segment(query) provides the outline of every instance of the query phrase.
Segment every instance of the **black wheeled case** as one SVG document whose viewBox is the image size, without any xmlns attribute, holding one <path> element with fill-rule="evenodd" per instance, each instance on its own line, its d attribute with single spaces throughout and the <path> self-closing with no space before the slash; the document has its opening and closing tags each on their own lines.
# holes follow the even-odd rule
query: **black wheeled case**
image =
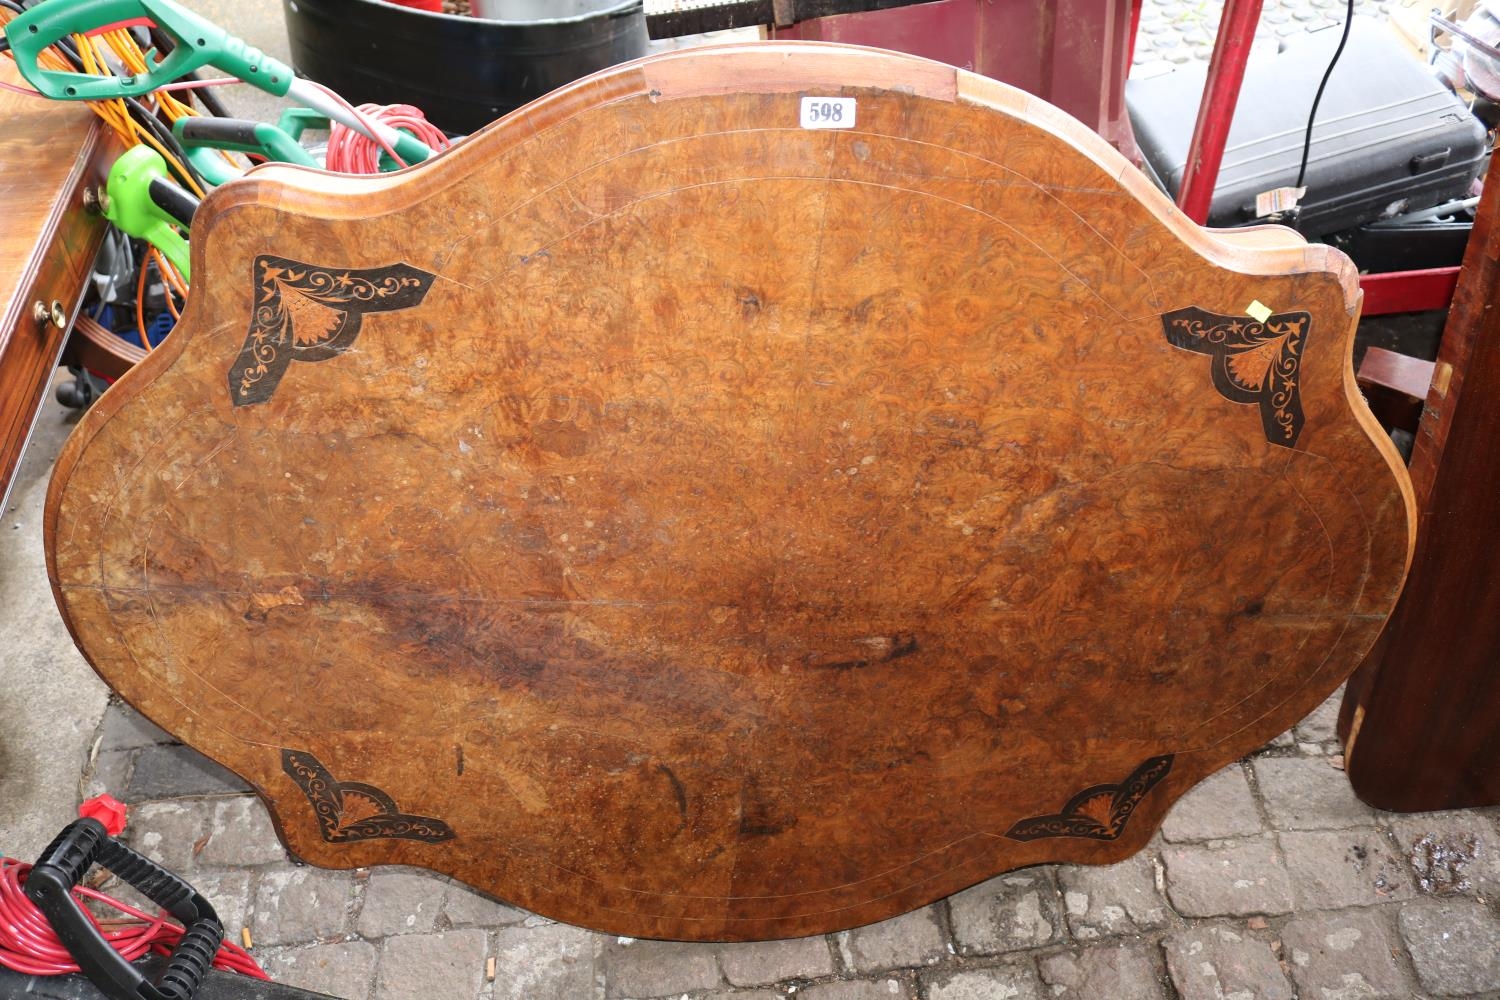
<svg viewBox="0 0 1500 1000">
<path fill-rule="evenodd" d="M 1486 152 L 1484 127 L 1381 22 L 1357 17 L 1348 43 L 1328 83 L 1314 129 L 1298 228 L 1311 238 L 1464 197 L 1479 172 Z M 1207 222 L 1209 226 L 1232 227 L 1256 222 L 1256 195 L 1295 184 L 1311 102 L 1340 38 L 1341 28 L 1337 26 L 1292 39 L 1282 53 L 1249 61 Z M 1137 141 L 1156 180 L 1174 197 L 1180 185 L 1207 71 L 1202 65 L 1128 83 L 1126 97 Z"/>
</svg>

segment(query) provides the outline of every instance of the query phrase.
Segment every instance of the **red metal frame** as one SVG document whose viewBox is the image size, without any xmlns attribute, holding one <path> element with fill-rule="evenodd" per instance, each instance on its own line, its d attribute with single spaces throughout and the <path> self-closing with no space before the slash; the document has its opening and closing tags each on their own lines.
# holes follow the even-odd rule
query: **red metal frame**
<svg viewBox="0 0 1500 1000">
<path fill-rule="evenodd" d="M 1140 160 L 1123 97 L 1129 70 L 1134 21 L 1141 0 L 938 0 L 906 7 L 816 19 L 773 29 L 773 37 L 836 41 L 893 49 L 946 62 L 1011 84 L 1059 107 L 1102 135 L 1135 163 Z"/>
<path fill-rule="evenodd" d="M 1176 203 L 1191 219 L 1201 225 L 1206 222 L 1256 28 L 1260 19 L 1263 0 L 1227 0 L 1222 14 L 1213 52 L 1208 68 L 1205 87 Z"/>
<path fill-rule="evenodd" d="M 1442 309 L 1448 306 L 1454 294 L 1460 268 L 1454 266 L 1432 269 L 1361 275 L 1360 286 L 1365 295 L 1362 311 L 1362 316 L 1371 316 Z"/>
<path fill-rule="evenodd" d="M 1131 16 L 1129 32 L 1128 56 L 1126 62 L 1128 75 L 1128 67 L 1134 64 L 1134 58 L 1139 31 L 1139 26 L 1144 5 L 1144 0 L 1134 0 L 1131 6 Z"/>
</svg>

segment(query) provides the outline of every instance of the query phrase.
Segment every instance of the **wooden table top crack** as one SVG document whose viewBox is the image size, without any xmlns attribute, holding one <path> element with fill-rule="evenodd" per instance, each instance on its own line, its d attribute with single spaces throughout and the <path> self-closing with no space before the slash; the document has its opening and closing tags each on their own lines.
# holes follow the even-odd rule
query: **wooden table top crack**
<svg viewBox="0 0 1500 1000">
<path fill-rule="evenodd" d="M 683 51 L 620 67 L 555 92 L 418 168 L 372 179 L 266 166 L 212 194 L 194 230 L 194 293 L 177 333 L 95 404 L 59 459 L 47 508 L 49 573 L 73 637 L 104 679 L 153 720 L 254 783 L 293 853 L 319 866 L 425 865 L 547 916 L 623 935 L 706 940 L 796 936 L 855 926 L 917 907 L 1007 869 L 1048 861 L 1112 863 L 1141 848 L 1183 791 L 1283 730 L 1325 699 L 1368 650 L 1399 593 L 1412 546 L 1411 490 L 1399 460 L 1357 395 L 1349 360 L 1360 295 L 1348 260 L 1285 229 L 1205 232 L 1185 219 L 1106 143 L 1053 108 L 1003 85 L 914 57 L 834 45 L 768 43 Z"/>
</svg>

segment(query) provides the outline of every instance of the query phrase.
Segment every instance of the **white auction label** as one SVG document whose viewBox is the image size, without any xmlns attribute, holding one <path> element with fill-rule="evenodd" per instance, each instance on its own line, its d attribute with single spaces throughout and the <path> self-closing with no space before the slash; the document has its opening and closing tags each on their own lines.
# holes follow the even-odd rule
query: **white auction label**
<svg viewBox="0 0 1500 1000">
<path fill-rule="evenodd" d="M 855 125 L 856 103 L 855 98 L 823 97 L 802 97 L 800 107 L 800 127 L 811 129 L 851 128 Z"/>
</svg>

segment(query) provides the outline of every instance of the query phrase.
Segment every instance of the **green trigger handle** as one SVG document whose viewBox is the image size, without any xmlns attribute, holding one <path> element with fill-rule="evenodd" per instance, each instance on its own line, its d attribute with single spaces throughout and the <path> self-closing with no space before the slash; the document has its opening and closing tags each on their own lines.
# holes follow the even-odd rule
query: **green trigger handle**
<svg viewBox="0 0 1500 1000">
<path fill-rule="evenodd" d="M 138 146 L 128 150 L 117 159 L 108 175 L 104 213 L 119 229 L 156 247 L 186 280 L 190 280 L 190 261 L 188 244 L 179 231 L 188 222 L 181 216 L 191 214 L 196 201 L 171 184 L 164 159 L 150 147 Z M 180 203 L 183 198 L 188 198 L 188 205 Z"/>
<path fill-rule="evenodd" d="M 313 156 L 282 128 L 267 123 L 236 119 L 205 117 L 185 117 L 174 122 L 172 130 L 187 151 L 208 148 L 261 155 L 270 160 L 314 167 L 319 166 Z"/>
<path fill-rule="evenodd" d="M 285 96 L 295 77 L 291 68 L 170 0 L 47 0 L 6 24 L 5 33 L 23 76 L 42 94 L 56 100 L 99 100 L 141 96 L 208 64 L 274 95 Z M 106 77 L 42 68 L 37 61 L 43 50 L 75 33 L 91 32 L 151 24 L 172 38 L 176 47 L 165 57 L 153 63 L 148 73 L 125 77 Z"/>
</svg>

